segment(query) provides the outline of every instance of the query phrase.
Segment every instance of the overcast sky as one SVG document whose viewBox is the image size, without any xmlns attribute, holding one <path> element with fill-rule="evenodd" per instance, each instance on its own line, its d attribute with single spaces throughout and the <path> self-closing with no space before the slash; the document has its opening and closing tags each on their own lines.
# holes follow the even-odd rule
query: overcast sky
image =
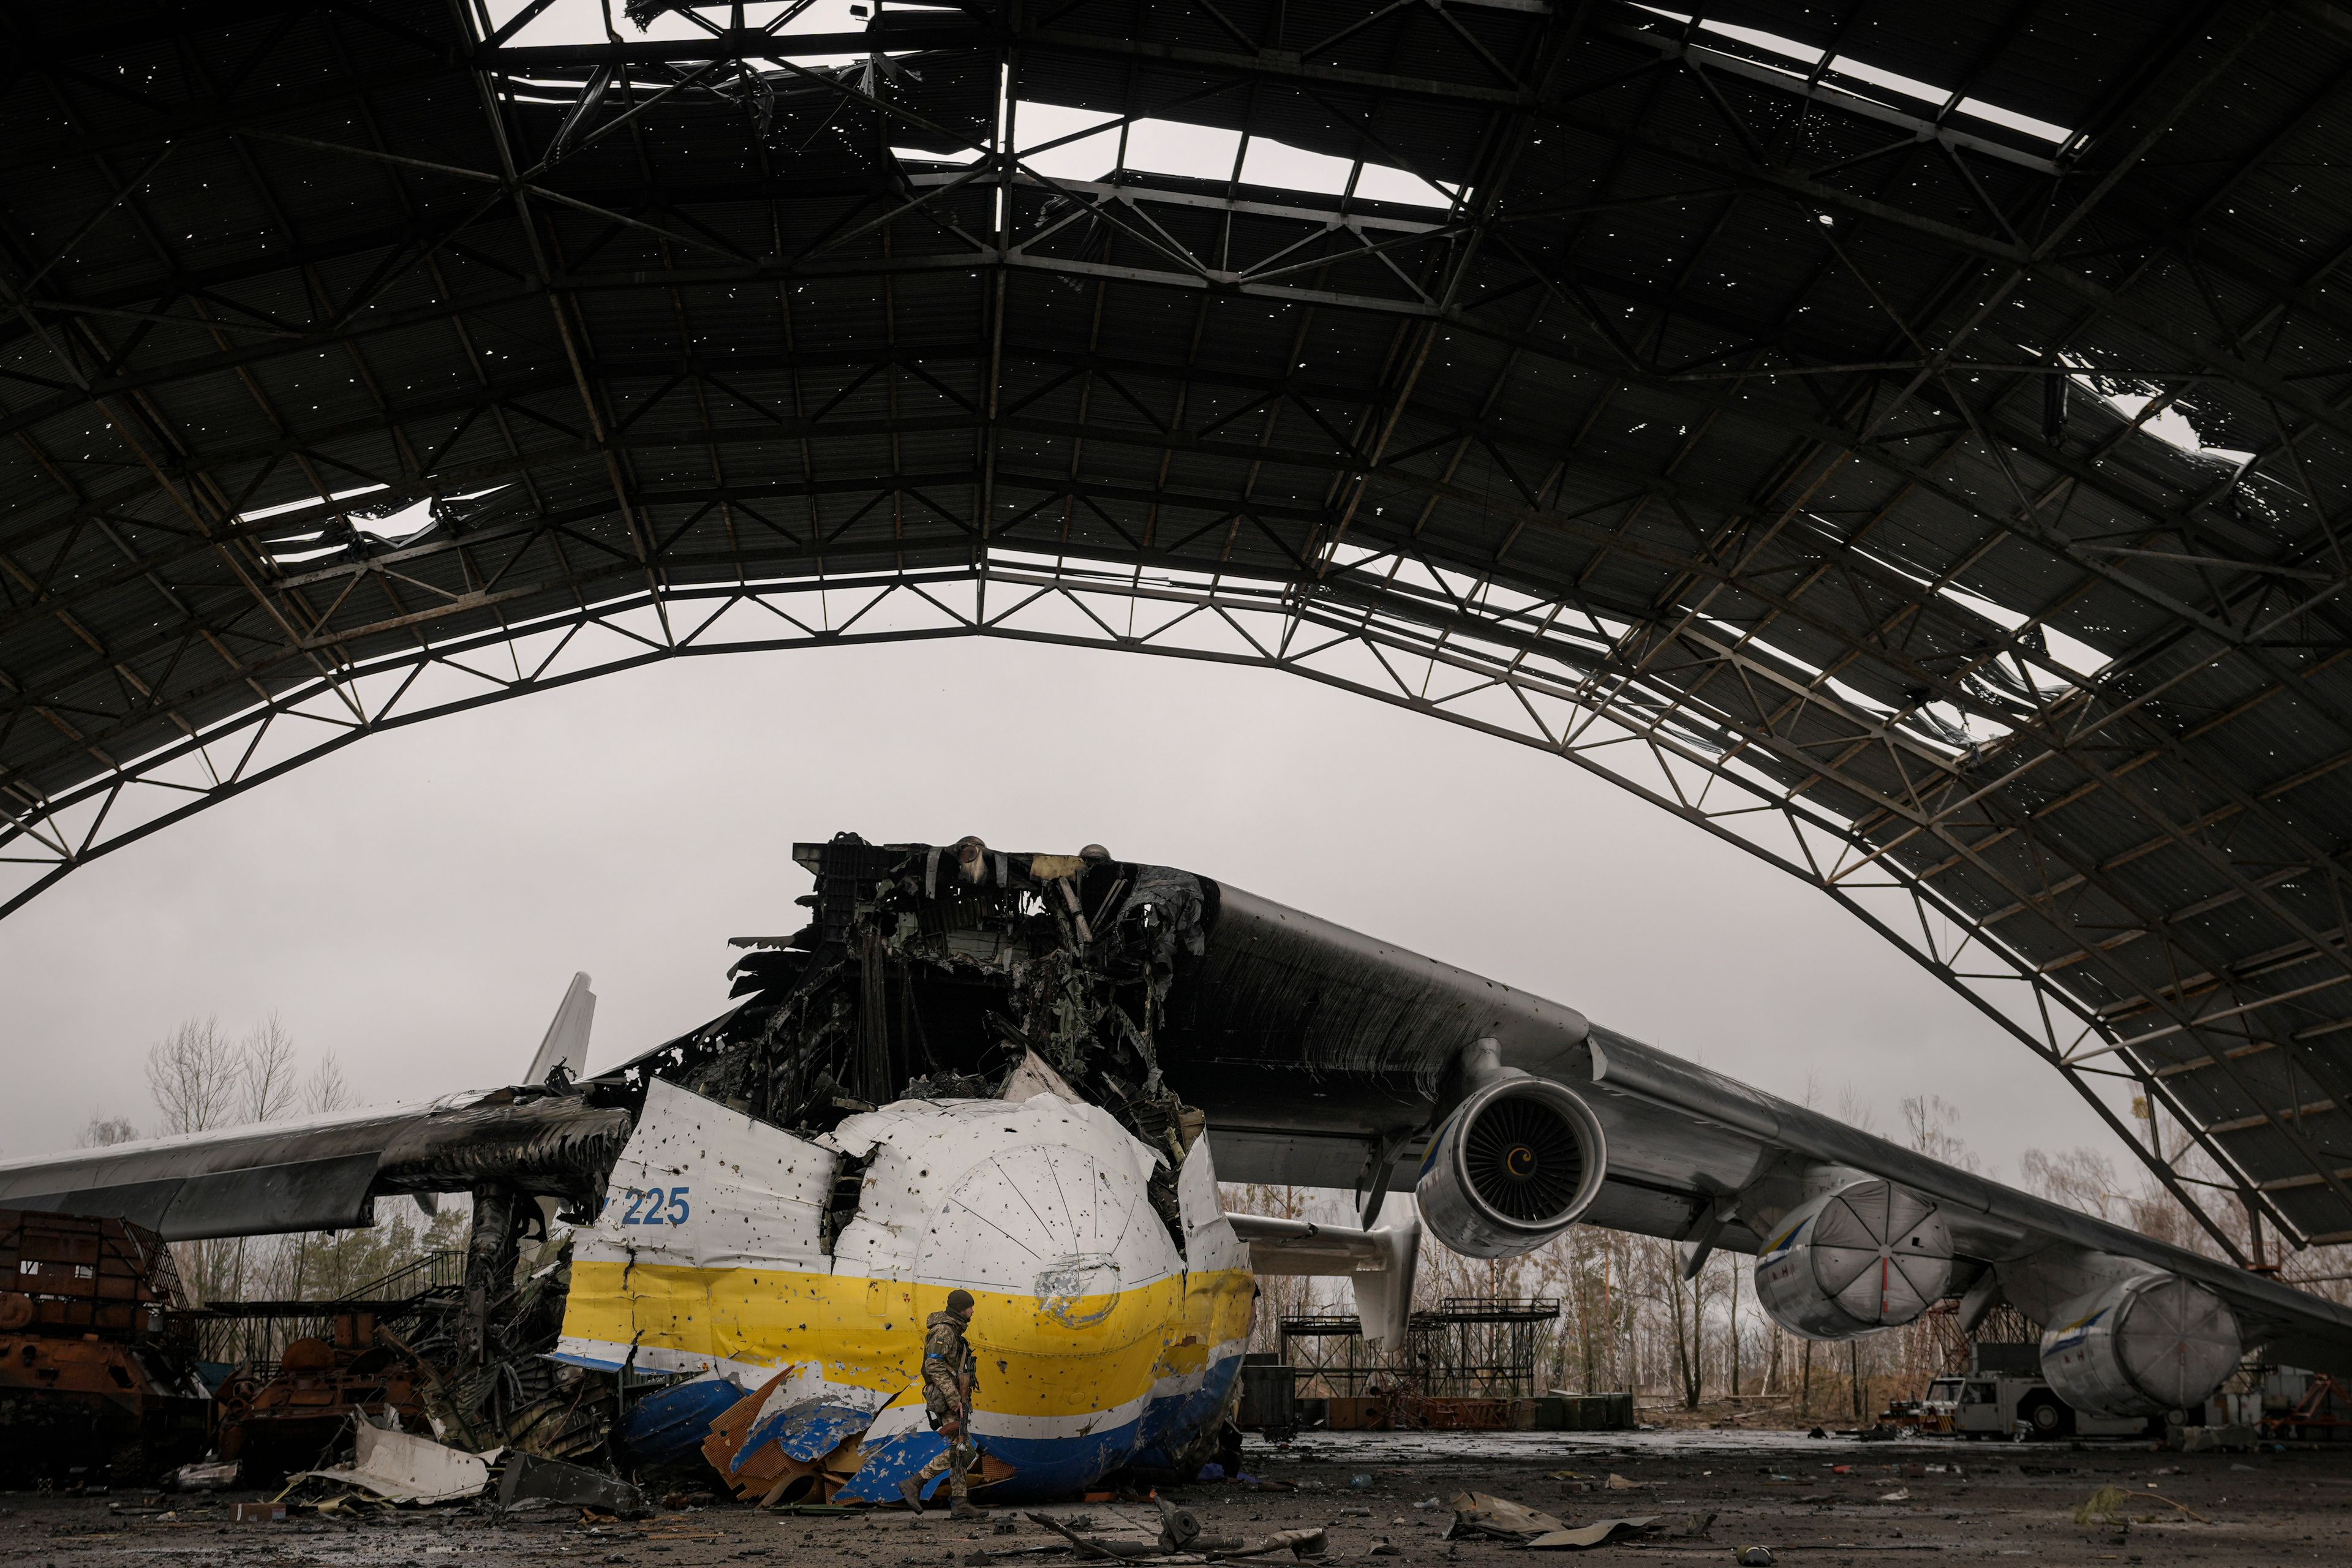
<svg viewBox="0 0 2352 1568">
<path fill-rule="evenodd" d="M 591 972 L 599 998 L 591 1062 L 605 1066 L 723 1010 L 730 935 L 795 931 L 808 883 L 789 847 L 849 828 L 876 840 L 950 841 L 968 832 L 1007 848 L 1067 852 L 1098 840 L 1120 857 L 1181 865 L 1579 1007 L 1599 1021 L 1792 1099 L 1812 1079 L 1830 1110 L 1848 1088 L 1894 1133 L 1903 1096 L 1933 1091 L 1958 1106 L 1963 1136 L 2011 1178 L 2023 1150 L 2088 1144 L 2122 1153 L 2075 1095 L 1968 1005 L 1818 892 L 1553 757 L 1276 673 L 1010 643 L 971 641 L 680 660 L 373 737 L 82 868 L 0 925 L 0 1051 L 12 1070 L 0 1107 L 0 1154 L 66 1148 L 94 1111 L 152 1120 L 141 1068 L 148 1047 L 184 1018 L 211 1015 L 238 1031 L 275 1010 L 309 1057 L 331 1050 L 363 1097 L 378 1103 L 506 1082 L 524 1069 L 574 969 Z"/>
</svg>

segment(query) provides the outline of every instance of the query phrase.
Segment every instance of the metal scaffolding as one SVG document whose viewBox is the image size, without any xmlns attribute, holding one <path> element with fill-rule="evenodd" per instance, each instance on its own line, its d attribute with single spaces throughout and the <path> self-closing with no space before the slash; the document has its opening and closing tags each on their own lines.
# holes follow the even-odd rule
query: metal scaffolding
<svg viewBox="0 0 2352 1568">
<path fill-rule="evenodd" d="M 1543 1391 L 1537 1373 L 1541 1352 L 1562 1311 L 1557 1299 L 1445 1298 L 1434 1311 L 1415 1314 L 1408 1349 L 1419 1391 L 1432 1398 L 1530 1399 Z"/>
<path fill-rule="evenodd" d="M 1412 1313 L 1403 1357 L 1384 1363 L 1371 1357 L 1358 1318 L 1351 1316 L 1297 1316 L 1279 1321 L 1281 1361 L 1293 1368 L 1301 1392 L 1311 1396 L 1351 1397 L 1407 1392 L 1426 1399 L 1524 1399 L 1539 1394 L 1537 1368 L 1546 1337 L 1561 1314 L 1561 1303 L 1554 1299 L 1444 1298 L 1435 1309 Z"/>
</svg>

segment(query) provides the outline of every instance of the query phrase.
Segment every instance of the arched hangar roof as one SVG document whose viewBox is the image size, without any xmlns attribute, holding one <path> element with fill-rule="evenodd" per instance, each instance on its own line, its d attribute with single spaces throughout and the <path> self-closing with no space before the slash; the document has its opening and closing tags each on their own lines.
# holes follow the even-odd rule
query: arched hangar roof
<svg viewBox="0 0 2352 1568">
<path fill-rule="evenodd" d="M 880 9 L 717 5 L 581 34 L 572 0 L 96 0 L 8 7 L 0 121 L 0 826 L 21 900 L 90 856 L 374 730 L 647 658 L 873 637 L 1019 636 L 1279 667 L 1562 753 L 1811 879 L 1934 968 L 2074 1081 L 2184 1196 L 2245 1203 L 2291 1244 L 2352 1238 L 2352 960 L 2345 942 L 2352 718 L 2343 516 L 2352 498 L 2352 191 L 2341 169 L 2352 17 L 2328 3 L 1860 0 L 1709 5 L 1700 17 L 1606 0 L 1006 0 Z M 2149 1119 L 2109 1112 L 2096 1074 L 2130 1079 Z"/>
</svg>

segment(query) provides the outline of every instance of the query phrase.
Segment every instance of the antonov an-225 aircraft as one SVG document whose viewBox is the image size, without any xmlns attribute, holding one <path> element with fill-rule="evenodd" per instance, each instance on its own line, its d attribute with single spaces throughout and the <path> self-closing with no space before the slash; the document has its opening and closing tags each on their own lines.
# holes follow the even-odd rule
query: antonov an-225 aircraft
<svg viewBox="0 0 2352 1568">
<path fill-rule="evenodd" d="M 873 845 L 845 834 L 794 851 L 815 882 L 803 930 L 741 940 L 730 1011 L 607 1073 L 581 1077 L 593 998 L 579 977 L 522 1085 L 412 1106 L 115 1146 L 0 1165 L 0 1205 L 126 1217 L 175 1239 L 366 1226 L 380 1197 L 469 1192 L 473 1279 L 511 1278 L 520 1237 L 550 1209 L 578 1226 L 559 1358 L 591 1368 L 779 1381 L 761 1415 L 789 1411 L 812 1448 L 861 1436 L 845 1496 L 886 1500 L 938 1450 L 914 1385 L 923 1319 L 959 1287 L 980 1300 L 971 1334 L 982 1369 L 974 1421 L 1001 1500 L 1064 1495 L 1122 1466 L 1196 1460 L 1232 1400 L 1260 1273 L 1347 1275 L 1371 1340 L 1401 1347 L 1422 1231 L 1474 1258 L 1524 1254 L 1580 1222 L 1683 1240 L 1692 1268 L 1717 1247 L 1753 1256 L 1759 1304 L 1794 1333 L 1840 1341 L 1905 1323 L 1948 1298 L 1969 1324 L 2003 1298 L 2042 1326 L 2044 1374 L 2079 1412 L 2151 1415 L 2200 1405 L 2256 1346 L 2296 1365 L 2352 1376 L 2352 1310 L 1965 1173 L 1616 1035 L 1574 1011 L 1190 873 L 1108 856 L 1003 853 L 982 843 Z M 1364 1201 L 1361 1230 L 1221 1213 L 1219 1179 L 1354 1189 Z"/>
</svg>

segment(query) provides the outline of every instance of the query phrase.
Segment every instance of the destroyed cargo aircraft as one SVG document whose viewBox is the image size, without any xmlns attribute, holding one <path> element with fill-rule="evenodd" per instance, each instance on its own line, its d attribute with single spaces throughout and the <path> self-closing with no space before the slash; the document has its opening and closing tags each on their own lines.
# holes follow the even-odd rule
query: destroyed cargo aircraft
<svg viewBox="0 0 2352 1568">
<path fill-rule="evenodd" d="M 699 1444 L 743 1496 L 886 1500 L 939 1451 L 916 1383 L 922 1323 L 958 1288 L 979 1299 L 971 1338 L 982 1367 L 974 1420 L 996 1498 L 1062 1496 L 1122 1467 L 1196 1463 L 1229 1409 L 1260 1273 L 1347 1275 L 1370 1339 L 1402 1344 L 1422 1229 L 1474 1258 L 1523 1254 L 1582 1222 L 1682 1240 L 1692 1272 L 1716 1248 L 1755 1256 L 1759 1302 L 1796 1334 L 1841 1341 L 1903 1324 L 1948 1300 L 1969 1326 L 2004 1299 L 2042 1327 L 2044 1374 L 2079 1411 L 2147 1415 L 2196 1407 L 2255 1347 L 2305 1367 L 2352 1374 L 2352 1310 L 1958 1170 L 1619 1036 L 1573 1011 L 1189 872 L 1109 856 L 1006 853 L 978 841 L 877 846 L 846 834 L 794 852 L 815 881 L 800 930 L 740 940 L 728 1012 L 604 1073 L 582 1077 L 592 999 L 582 976 L 521 1084 L 422 1105 L 150 1142 L 0 1165 L 0 1206 L 123 1219 L 173 1239 L 363 1226 L 386 1197 L 468 1193 L 474 1219 L 456 1360 L 487 1355 L 490 1305 L 513 1291 L 524 1241 L 569 1224 L 568 1294 L 537 1358 L 577 1380 L 698 1382 L 713 1398 L 666 1440 Z M 1223 1214 L 1219 1179 L 1354 1189 L 1362 1229 Z"/>
</svg>

